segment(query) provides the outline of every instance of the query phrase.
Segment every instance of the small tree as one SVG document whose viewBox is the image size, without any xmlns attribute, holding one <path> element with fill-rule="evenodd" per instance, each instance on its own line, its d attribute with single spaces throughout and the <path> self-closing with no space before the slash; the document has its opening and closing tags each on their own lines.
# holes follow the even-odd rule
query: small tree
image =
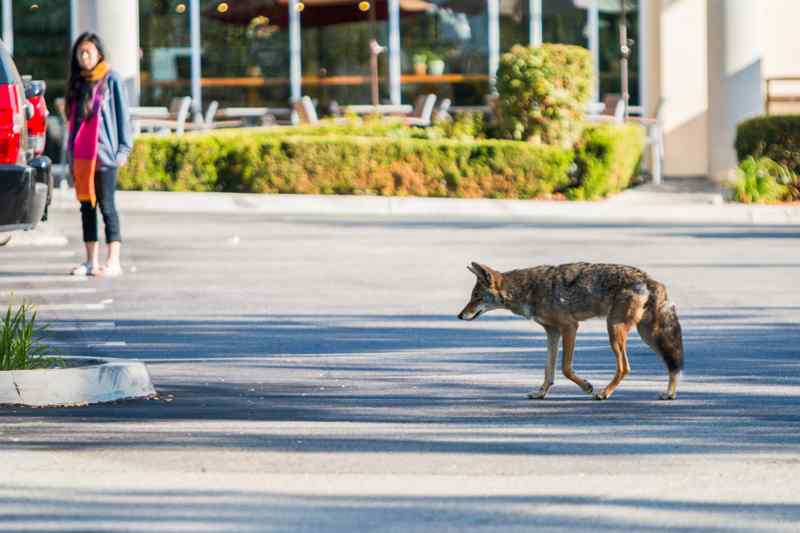
<svg viewBox="0 0 800 533">
<path fill-rule="evenodd" d="M 579 138 L 585 106 L 589 98 L 592 73 L 592 63 L 589 51 L 578 46 L 554 44 L 545 44 L 538 47 L 516 45 L 508 52 L 502 55 L 497 74 L 497 88 L 499 95 L 497 114 L 497 131 L 499 137 L 569 147 Z"/>
</svg>

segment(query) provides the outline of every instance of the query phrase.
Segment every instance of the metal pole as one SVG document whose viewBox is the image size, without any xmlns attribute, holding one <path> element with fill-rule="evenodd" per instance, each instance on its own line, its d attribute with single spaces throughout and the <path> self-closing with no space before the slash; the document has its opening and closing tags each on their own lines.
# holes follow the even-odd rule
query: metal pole
<svg viewBox="0 0 800 533">
<path fill-rule="evenodd" d="M 370 52 L 370 75 L 371 97 L 372 105 L 376 106 L 380 104 L 379 84 L 378 61 L 378 56 L 382 50 L 382 48 L 377 41 L 375 27 L 376 21 L 375 6 L 373 2 L 370 6 L 369 14 L 371 39 L 369 44 Z"/>
<path fill-rule="evenodd" d="M 2 0 L 2 15 L 3 19 L 2 26 L 2 38 L 10 53 L 13 55 L 14 48 L 13 31 L 13 23 L 12 0 Z"/>
<path fill-rule="evenodd" d="M 399 0 L 388 0 L 388 21 L 389 19 L 388 50 L 389 70 L 388 75 L 390 100 L 393 105 L 401 105 L 401 69 L 400 46 L 400 13 Z"/>
<path fill-rule="evenodd" d="M 638 74 L 639 92 L 639 104 L 643 111 L 643 116 L 649 116 L 651 112 L 649 105 L 648 90 L 646 83 L 649 51 L 653 41 L 652 36 L 648 37 L 649 33 L 646 28 L 648 21 L 649 11 L 648 2 L 644 1 L 639 3 L 638 22 L 639 31 L 637 37 L 639 48 Z"/>
<path fill-rule="evenodd" d="M 623 115 L 624 119 L 628 119 L 629 95 L 628 60 L 630 52 L 627 35 L 626 4 L 626 0 L 620 0 L 621 8 L 621 15 L 619 23 L 620 52 L 621 56 L 620 62 L 621 80 L 621 89 L 624 113 Z"/>
<path fill-rule="evenodd" d="M 589 47 L 592 57 L 594 74 L 593 79 L 593 102 L 599 101 L 600 88 L 599 79 L 599 13 L 597 0 L 592 0 L 590 4 L 588 12 L 589 38 Z"/>
<path fill-rule="evenodd" d="M 289 34 L 290 56 L 290 102 L 298 102 L 301 98 L 301 50 L 300 27 L 300 13 L 297 8 L 298 0 L 289 0 Z"/>
<path fill-rule="evenodd" d="M 490 90 L 491 95 L 496 93 L 496 76 L 499 65 L 499 51 L 500 47 L 499 36 L 499 0 L 487 0 L 488 30 L 488 62 Z"/>
<path fill-rule="evenodd" d="M 201 75 L 201 45 L 199 0 L 190 0 L 190 35 L 191 57 L 191 88 L 192 104 L 195 120 L 202 116 L 202 98 Z"/>
<path fill-rule="evenodd" d="M 530 44 L 533 46 L 540 46 L 543 40 L 542 27 L 542 0 L 529 0 L 530 15 L 529 20 L 529 34 Z"/>
</svg>

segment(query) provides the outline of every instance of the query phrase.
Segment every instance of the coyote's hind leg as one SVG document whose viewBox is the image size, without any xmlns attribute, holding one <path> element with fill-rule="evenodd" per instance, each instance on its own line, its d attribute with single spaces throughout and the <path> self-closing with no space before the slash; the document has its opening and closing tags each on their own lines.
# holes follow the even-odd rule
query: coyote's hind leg
<svg viewBox="0 0 800 533">
<path fill-rule="evenodd" d="M 558 353 L 558 345 L 560 338 L 560 334 L 557 329 L 547 327 L 546 329 L 548 340 L 548 355 L 545 367 L 543 383 L 539 389 L 535 391 L 531 391 L 528 395 L 528 399 L 544 399 L 554 382 L 555 366 Z"/>
<path fill-rule="evenodd" d="M 627 339 L 628 333 L 633 324 L 624 322 L 622 323 L 609 323 L 607 327 L 608 331 L 611 348 L 615 355 L 616 363 L 616 372 L 610 383 L 602 390 L 595 394 L 594 398 L 598 400 L 604 400 L 609 398 L 625 376 L 629 374 L 631 370 L 627 352 Z"/>
<path fill-rule="evenodd" d="M 627 340 L 629 332 L 633 326 L 639 324 L 643 317 L 649 293 L 646 288 L 642 286 L 627 292 L 618 300 L 608 314 L 607 325 L 610 346 L 615 355 L 616 365 L 615 375 L 606 387 L 595 395 L 595 399 L 600 400 L 608 399 L 626 376 L 631 371 L 627 350 Z"/>
</svg>

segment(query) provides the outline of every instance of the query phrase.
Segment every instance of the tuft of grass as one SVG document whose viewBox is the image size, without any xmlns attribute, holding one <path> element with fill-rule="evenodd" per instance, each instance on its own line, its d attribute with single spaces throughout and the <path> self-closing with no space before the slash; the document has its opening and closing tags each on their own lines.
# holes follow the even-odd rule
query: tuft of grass
<svg viewBox="0 0 800 533">
<path fill-rule="evenodd" d="M 755 158 L 749 155 L 740 164 L 737 170 L 738 179 L 734 185 L 734 200 L 745 203 L 772 203 L 795 199 L 798 191 L 798 178 L 789 168 L 766 157 Z"/>
<path fill-rule="evenodd" d="M 12 305 L 9 306 L 0 324 L 0 371 L 42 368 L 48 367 L 58 362 L 58 359 L 44 356 L 49 352 L 49 347 L 42 340 L 47 326 L 36 325 L 37 312 L 32 305 L 24 303 L 16 308 Z"/>
</svg>

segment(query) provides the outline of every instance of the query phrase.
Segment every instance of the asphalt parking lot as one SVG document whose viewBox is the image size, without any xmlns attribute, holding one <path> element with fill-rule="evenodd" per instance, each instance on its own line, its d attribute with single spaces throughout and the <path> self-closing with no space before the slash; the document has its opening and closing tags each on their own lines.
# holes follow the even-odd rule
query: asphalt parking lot
<svg viewBox="0 0 800 533">
<path fill-rule="evenodd" d="M 58 209 L 49 223 L 69 238 L 69 244 L 0 248 L 0 304 L 23 297 L 39 306 L 52 345 L 63 354 L 138 358 L 147 362 L 159 399 L 60 409 L 0 408 L 0 531 L 532 531 L 620 531 L 796 531 L 800 525 L 800 358 L 800 287 L 797 283 L 800 231 L 796 226 L 553 224 L 499 220 L 216 214 L 123 212 L 125 276 L 118 279 L 74 279 L 63 274 L 81 259 L 78 212 Z M 475 281 L 465 265 L 478 260 L 501 270 L 581 260 L 636 264 L 666 284 L 683 323 L 687 368 L 675 402 L 655 401 L 667 380 L 660 360 L 633 333 L 630 345 L 632 371 L 609 402 L 595 402 L 559 374 L 547 401 L 529 401 L 525 394 L 540 385 L 546 349 L 542 328 L 500 311 L 468 324 L 455 319 Z M 575 369 L 598 386 L 610 380 L 614 365 L 602 320 L 584 323 L 578 335 Z"/>
</svg>

